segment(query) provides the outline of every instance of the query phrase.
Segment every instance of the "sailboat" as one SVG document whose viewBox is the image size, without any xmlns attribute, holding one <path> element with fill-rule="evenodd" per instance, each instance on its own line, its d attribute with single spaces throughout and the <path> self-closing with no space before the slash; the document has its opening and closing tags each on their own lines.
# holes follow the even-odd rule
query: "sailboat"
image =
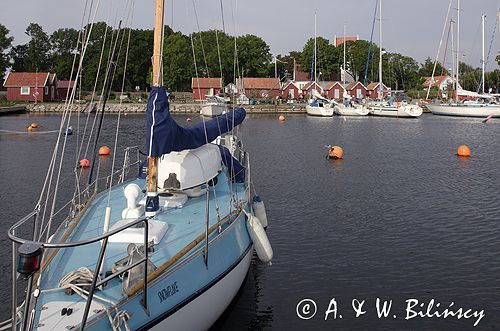
<svg viewBox="0 0 500 331">
<path fill-rule="evenodd" d="M 379 81 L 378 86 L 379 92 L 378 94 L 380 99 L 378 102 L 374 102 L 369 106 L 370 114 L 376 116 L 406 118 L 413 118 L 418 117 L 422 115 L 423 111 L 421 107 L 415 104 L 409 104 L 405 102 L 400 102 L 396 103 L 391 101 L 383 101 L 382 61 L 383 50 L 382 45 L 382 0 L 379 0 L 379 8 L 380 12 L 379 21 L 379 41 L 380 45 L 379 62 Z"/>
<path fill-rule="evenodd" d="M 427 106 L 432 113 L 436 115 L 470 117 L 500 117 L 500 105 L 489 102 L 494 99 L 492 96 L 485 94 L 484 85 L 485 87 L 485 78 L 484 25 L 484 15 L 482 15 L 482 94 L 470 91 L 463 90 L 460 86 L 459 81 L 459 53 L 460 23 L 460 0 L 457 0 L 457 50 L 455 86 L 455 98 L 454 102 L 443 104 L 428 104 Z M 482 102 L 475 101 L 471 102 L 470 101 L 462 103 L 460 100 L 460 96 L 471 97 Z"/>
<path fill-rule="evenodd" d="M 355 103 L 347 92 L 348 91 L 344 91 L 343 96 L 344 103 L 340 103 L 333 101 L 335 114 L 343 116 L 366 116 L 369 112 L 367 108 L 362 104 Z M 344 35 L 343 42 L 344 46 L 343 51 L 343 65 L 341 69 L 341 75 L 343 79 L 343 85 L 346 86 L 346 82 L 345 78 L 346 74 L 346 29 L 344 24 Z"/>
<path fill-rule="evenodd" d="M 316 78 L 317 80 L 317 74 L 316 59 L 317 55 L 316 32 L 316 13 L 315 15 L 314 43 L 313 56 L 313 61 L 311 71 L 313 73 L 311 79 L 310 88 L 311 92 L 310 97 L 306 106 L 306 113 L 311 116 L 331 117 L 334 113 L 334 109 L 330 101 L 324 97 L 314 89 L 313 85 L 317 85 Z"/>
<path fill-rule="evenodd" d="M 207 330 L 224 311 L 240 288 L 249 268 L 254 249 L 263 261 L 271 261 L 273 253 L 262 224 L 267 224 L 263 202 L 257 196 L 252 200 L 250 187 L 249 156 L 232 130 L 243 122 L 246 112 L 241 107 L 208 121 L 184 128 L 175 122 L 169 111 L 168 93 L 161 84 L 162 43 L 164 22 L 164 0 L 156 0 L 152 87 L 147 106 L 147 125 L 146 130 L 147 162 L 132 162 L 134 147 L 126 148 L 123 170 L 112 172 L 106 182 L 111 185 L 99 193 L 99 180 L 89 180 L 89 185 L 65 206 L 72 206 L 69 215 L 65 215 L 54 233 L 44 232 L 45 199 L 28 215 L 10 227 L 8 234 L 13 243 L 12 262 L 12 316 L 10 321 L 13 330 L 147 330 Z M 17 290 L 19 284 L 27 284 L 24 301 L 18 306 Z M 129 179 L 124 175 L 137 166 L 140 174 Z M 49 223 L 57 220 L 57 214 L 50 213 Z M 56 199 L 57 192 L 50 192 L 46 194 Z M 97 166 L 96 178 L 103 177 Z M 61 134 L 65 122 L 61 121 Z M 27 234 L 27 229 L 32 229 L 33 233 Z"/>
</svg>

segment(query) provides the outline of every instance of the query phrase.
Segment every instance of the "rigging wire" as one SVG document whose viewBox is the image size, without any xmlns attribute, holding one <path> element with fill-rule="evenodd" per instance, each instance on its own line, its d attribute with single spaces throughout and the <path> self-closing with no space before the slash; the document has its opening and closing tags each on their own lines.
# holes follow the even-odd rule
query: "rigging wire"
<svg viewBox="0 0 500 331">
<path fill-rule="evenodd" d="M 205 51 L 204 47 L 203 40 L 199 23 L 196 7 L 195 2 L 196 1 L 192 0 L 192 2 L 195 18 L 198 30 L 198 33 L 200 40 L 202 52 L 205 65 L 206 73 L 207 77 L 210 77 L 210 73 L 208 67 Z"/>
</svg>

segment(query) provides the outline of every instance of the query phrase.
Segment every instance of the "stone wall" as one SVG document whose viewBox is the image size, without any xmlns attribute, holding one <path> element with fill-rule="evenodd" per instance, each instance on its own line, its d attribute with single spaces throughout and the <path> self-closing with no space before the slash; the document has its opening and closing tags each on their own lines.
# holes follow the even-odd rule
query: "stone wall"
<svg viewBox="0 0 500 331">
<path fill-rule="evenodd" d="M 262 105 L 246 105 L 245 108 L 248 113 L 262 114 L 283 113 L 305 113 L 305 104 L 287 105 L 280 105 L 264 104 Z M 146 110 L 146 103 L 125 103 L 121 104 L 115 103 L 109 103 L 106 106 L 105 112 L 116 113 L 121 109 L 123 113 L 144 113 Z M 27 104 L 26 107 L 28 112 L 41 113 L 54 113 L 63 112 L 65 108 L 64 103 L 39 103 L 37 104 Z M 175 103 L 171 103 L 171 113 L 185 113 L 192 114 L 199 113 L 200 108 L 200 104 Z M 88 107 L 87 104 L 72 104 L 73 111 L 80 112 L 86 112 Z"/>
</svg>

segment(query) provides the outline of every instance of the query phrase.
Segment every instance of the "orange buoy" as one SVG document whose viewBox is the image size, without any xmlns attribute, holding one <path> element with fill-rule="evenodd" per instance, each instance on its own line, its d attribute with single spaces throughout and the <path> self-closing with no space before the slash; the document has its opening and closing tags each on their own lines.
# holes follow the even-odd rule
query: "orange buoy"
<svg viewBox="0 0 500 331">
<path fill-rule="evenodd" d="M 457 151 L 457 155 L 459 156 L 466 157 L 470 157 L 471 155 L 471 153 L 470 148 L 466 145 L 462 145 L 458 147 Z"/>
<path fill-rule="evenodd" d="M 85 168 L 85 167 L 89 167 L 90 165 L 90 161 L 87 159 L 81 159 L 79 163 L 80 167 Z"/>
<path fill-rule="evenodd" d="M 100 147 L 98 154 L 101 155 L 108 155 L 110 154 L 110 150 L 109 147 L 105 146 L 101 146 L 103 147 Z"/>
<path fill-rule="evenodd" d="M 279 121 L 282 122 L 286 121 L 285 120 L 285 116 L 281 115 L 279 117 Z"/>
<path fill-rule="evenodd" d="M 31 125 L 26 129 L 30 132 L 34 131 L 33 130 L 33 127 Z"/>
<path fill-rule="evenodd" d="M 32 128 L 37 128 L 40 126 L 35 122 L 30 125 Z"/>
<path fill-rule="evenodd" d="M 337 146 L 333 146 L 329 148 L 327 157 L 330 159 L 342 159 L 343 157 L 343 150 L 341 147 Z"/>
</svg>

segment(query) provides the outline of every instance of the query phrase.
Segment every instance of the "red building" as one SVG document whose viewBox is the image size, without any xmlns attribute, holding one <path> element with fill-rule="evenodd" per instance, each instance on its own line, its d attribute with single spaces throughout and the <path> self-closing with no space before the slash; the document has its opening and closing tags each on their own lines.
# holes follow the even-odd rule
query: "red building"
<svg viewBox="0 0 500 331">
<path fill-rule="evenodd" d="M 281 84 L 279 78 L 238 78 L 236 83 L 237 87 L 240 92 L 245 94 L 248 98 L 261 99 L 273 99 L 281 95 Z"/>
<path fill-rule="evenodd" d="M 335 42 L 335 46 L 337 47 L 341 45 L 345 42 L 350 41 L 357 41 L 359 40 L 359 36 L 358 35 L 354 37 L 339 37 L 335 36 L 334 40 Z"/>
<path fill-rule="evenodd" d="M 66 100 L 66 97 L 71 95 L 71 91 L 73 88 L 75 81 L 71 80 L 72 81 L 64 80 L 58 80 L 57 83 L 57 89 L 56 98 L 59 100 Z"/>
<path fill-rule="evenodd" d="M 222 82 L 222 78 L 200 78 L 192 77 L 192 88 L 193 100 L 204 100 L 207 96 L 211 96 L 216 95 L 223 92 Z"/>
<path fill-rule="evenodd" d="M 53 101 L 57 99 L 56 90 L 56 86 L 57 82 L 56 78 L 56 74 L 50 73 L 39 73 L 17 72 L 9 72 L 3 86 L 7 89 L 7 101 L 31 101 L 42 102 Z"/>
<path fill-rule="evenodd" d="M 283 87 L 281 93 L 281 98 L 285 100 L 296 100 L 300 99 L 301 93 L 301 89 L 299 89 L 298 85 L 293 81 L 288 81 Z"/>
<path fill-rule="evenodd" d="M 382 97 L 380 97 L 380 88 L 379 90 L 380 83 L 378 82 L 371 82 L 367 87 L 367 92 L 369 97 L 374 100 L 381 99 L 387 96 L 389 90 L 386 85 L 382 83 Z"/>
<path fill-rule="evenodd" d="M 348 84 L 346 88 L 346 90 L 352 98 L 357 99 L 363 99 L 367 97 L 367 88 L 360 82 L 353 82 L 349 84 Z"/>
<path fill-rule="evenodd" d="M 337 81 L 338 82 L 329 82 L 324 88 L 324 94 L 327 99 L 330 99 L 343 100 L 343 94 L 346 90 L 345 89 L 341 83 Z"/>
<path fill-rule="evenodd" d="M 319 94 L 323 95 L 323 88 L 316 82 L 310 82 L 302 88 L 302 93 L 305 99 L 308 96 L 306 95 L 311 95 L 313 90 L 316 90 Z"/>
</svg>

